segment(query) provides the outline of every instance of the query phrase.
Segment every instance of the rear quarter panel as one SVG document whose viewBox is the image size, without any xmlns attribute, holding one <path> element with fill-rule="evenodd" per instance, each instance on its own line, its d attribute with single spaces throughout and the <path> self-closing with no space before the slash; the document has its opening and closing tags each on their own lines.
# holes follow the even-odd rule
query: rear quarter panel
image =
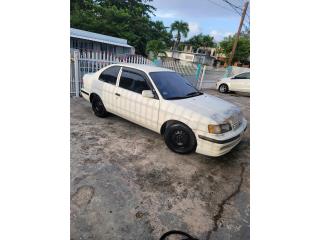
<svg viewBox="0 0 320 240">
<path fill-rule="evenodd" d="M 96 73 L 88 73 L 83 76 L 83 89 L 90 94 L 92 91 L 92 86 L 93 82 L 95 79 Z"/>
</svg>

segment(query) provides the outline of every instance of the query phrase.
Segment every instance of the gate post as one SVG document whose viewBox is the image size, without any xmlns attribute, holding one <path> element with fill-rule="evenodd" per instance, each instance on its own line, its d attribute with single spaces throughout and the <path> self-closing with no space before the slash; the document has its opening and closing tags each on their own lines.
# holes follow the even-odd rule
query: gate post
<svg viewBox="0 0 320 240">
<path fill-rule="evenodd" d="M 78 97 L 80 96 L 80 86 L 79 69 L 79 53 L 78 51 L 74 51 L 74 63 L 75 79 L 75 96 Z"/>
<path fill-rule="evenodd" d="M 233 67 L 232 66 L 228 66 L 226 69 L 226 73 L 225 71 L 224 77 L 230 77 L 232 73 Z"/>
<path fill-rule="evenodd" d="M 201 76 L 199 84 L 199 90 L 203 89 L 202 88 L 202 85 L 205 74 L 206 69 L 206 65 L 204 65 Z"/>
<path fill-rule="evenodd" d="M 197 64 L 196 77 L 196 81 L 198 82 L 201 69 L 201 64 L 199 63 Z"/>
</svg>

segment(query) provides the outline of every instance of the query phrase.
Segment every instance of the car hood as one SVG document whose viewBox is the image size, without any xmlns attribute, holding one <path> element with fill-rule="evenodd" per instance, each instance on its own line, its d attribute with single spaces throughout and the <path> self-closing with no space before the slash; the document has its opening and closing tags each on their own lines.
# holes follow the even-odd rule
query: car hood
<svg viewBox="0 0 320 240">
<path fill-rule="evenodd" d="M 172 100 L 172 103 L 176 105 L 181 107 L 186 108 L 192 111 L 196 114 L 200 114 L 203 117 L 205 117 L 217 124 L 222 123 L 229 119 L 237 114 L 238 118 L 241 113 L 240 109 L 232 103 L 226 101 L 208 94 L 204 94 L 199 96 L 195 97 L 177 100 Z"/>
</svg>

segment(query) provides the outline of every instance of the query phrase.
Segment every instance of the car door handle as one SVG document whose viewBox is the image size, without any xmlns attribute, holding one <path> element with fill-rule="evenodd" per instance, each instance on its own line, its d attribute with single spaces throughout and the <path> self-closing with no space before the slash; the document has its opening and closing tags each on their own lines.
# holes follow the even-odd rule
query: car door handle
<svg viewBox="0 0 320 240">
<path fill-rule="evenodd" d="M 122 96 L 118 93 L 115 93 L 116 96 Z"/>
</svg>

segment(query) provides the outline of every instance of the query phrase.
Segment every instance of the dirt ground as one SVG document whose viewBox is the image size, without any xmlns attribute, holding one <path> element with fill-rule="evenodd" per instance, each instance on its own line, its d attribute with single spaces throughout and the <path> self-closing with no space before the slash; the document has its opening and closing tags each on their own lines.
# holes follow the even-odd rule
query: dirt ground
<svg viewBox="0 0 320 240">
<path fill-rule="evenodd" d="M 166 146 L 160 135 L 116 116 L 112 116 L 102 119 L 94 116 L 90 104 L 81 98 L 71 98 L 71 105 L 71 239 L 97 239 L 101 240 L 116 239 L 159 239 L 164 232 L 175 229 L 185 231 L 200 239 L 229 240 L 249 239 L 249 206 L 250 202 L 249 187 L 250 163 L 250 126 L 246 132 L 243 141 L 228 154 L 217 158 L 209 157 L 198 154 L 182 155 L 171 152 Z M 239 106 L 250 124 L 250 97 L 236 94 L 221 94 L 214 90 L 204 91 L 227 100 Z"/>
</svg>

